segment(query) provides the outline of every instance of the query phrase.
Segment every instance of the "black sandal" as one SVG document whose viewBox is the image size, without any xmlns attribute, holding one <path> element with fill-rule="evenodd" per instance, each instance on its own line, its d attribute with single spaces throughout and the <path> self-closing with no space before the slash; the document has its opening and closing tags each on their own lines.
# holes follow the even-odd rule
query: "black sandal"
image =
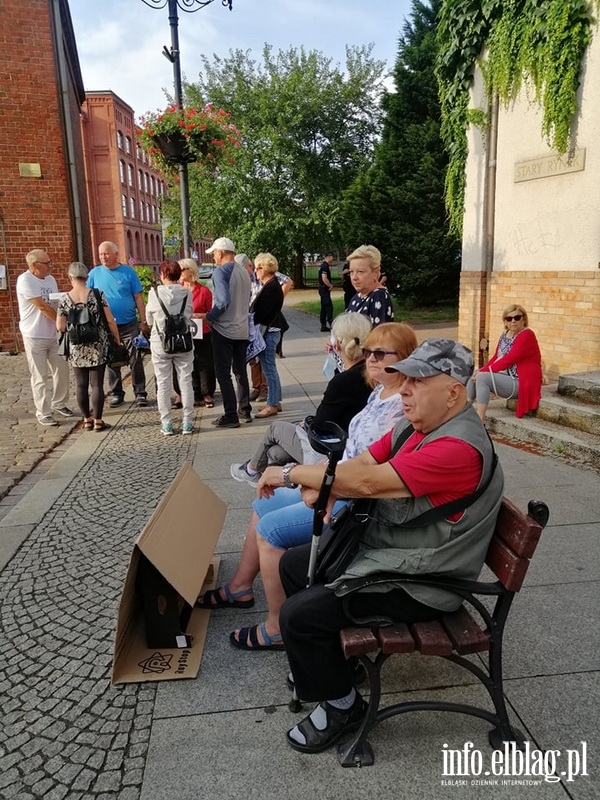
<svg viewBox="0 0 600 800">
<path fill-rule="evenodd" d="M 343 710 L 333 707 L 326 701 L 320 704 L 325 711 L 327 719 L 327 724 L 324 730 L 318 730 L 308 715 L 296 726 L 305 737 L 307 743 L 303 745 L 290 737 L 291 729 L 287 731 L 286 737 L 289 745 L 300 752 L 311 753 L 319 753 L 329 748 L 345 735 L 354 731 L 359 727 L 366 713 L 367 705 L 358 692 L 353 706 L 347 710 Z"/>
<path fill-rule="evenodd" d="M 252 599 L 243 601 L 237 598 L 252 593 L 252 588 L 246 589 L 236 593 L 232 593 L 227 583 L 223 586 L 216 589 L 208 590 L 198 597 L 195 604 L 197 607 L 204 608 L 209 610 L 228 607 L 235 608 L 250 608 L 254 606 L 255 601 L 253 596 Z M 227 598 L 222 598 L 220 590 L 222 587 Z"/>
</svg>

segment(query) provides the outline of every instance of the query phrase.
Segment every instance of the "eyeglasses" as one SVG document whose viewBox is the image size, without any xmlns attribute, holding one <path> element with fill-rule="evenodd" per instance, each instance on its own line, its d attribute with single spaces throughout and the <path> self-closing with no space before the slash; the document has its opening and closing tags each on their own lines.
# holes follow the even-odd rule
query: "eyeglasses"
<svg viewBox="0 0 600 800">
<path fill-rule="evenodd" d="M 366 348 L 362 348 L 362 352 L 366 360 L 372 355 L 376 361 L 382 361 L 386 355 L 397 355 L 395 351 L 381 350 L 374 350 Z"/>
<path fill-rule="evenodd" d="M 520 321 L 523 317 L 523 315 L 522 314 L 518 314 L 516 315 L 510 316 L 506 316 L 505 315 L 504 320 L 508 322 L 516 321 Z"/>
<path fill-rule="evenodd" d="M 41 264 L 49 266 L 52 266 L 53 262 L 50 260 L 46 261 L 36 261 L 35 263 Z"/>
</svg>

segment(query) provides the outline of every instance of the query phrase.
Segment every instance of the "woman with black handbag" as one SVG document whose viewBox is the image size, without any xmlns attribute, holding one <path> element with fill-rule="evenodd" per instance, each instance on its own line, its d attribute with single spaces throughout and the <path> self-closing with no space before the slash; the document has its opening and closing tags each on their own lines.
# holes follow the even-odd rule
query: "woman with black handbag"
<svg viewBox="0 0 600 800">
<path fill-rule="evenodd" d="M 71 281 L 72 288 L 59 303 L 56 322 L 57 330 L 62 333 L 62 340 L 75 376 L 77 402 L 83 418 L 82 423 L 84 430 L 104 431 L 111 426 L 102 420 L 105 397 L 103 386 L 105 369 L 108 361 L 111 334 L 116 343 L 120 342 L 118 327 L 109 307 L 107 299 L 101 290 L 87 288 L 88 269 L 82 262 L 74 262 L 69 265 L 67 273 Z M 69 330 L 69 319 L 84 319 L 79 313 L 80 309 L 84 311 L 88 321 L 86 324 L 90 332 L 84 335 L 82 330 L 78 338 L 77 332 Z M 91 410 L 90 407 L 90 385 L 91 387 Z"/>
</svg>

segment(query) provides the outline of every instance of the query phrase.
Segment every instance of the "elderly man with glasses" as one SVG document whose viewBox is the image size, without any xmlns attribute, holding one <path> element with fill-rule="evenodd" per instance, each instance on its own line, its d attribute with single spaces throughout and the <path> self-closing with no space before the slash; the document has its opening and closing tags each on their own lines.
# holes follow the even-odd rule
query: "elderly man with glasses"
<svg viewBox="0 0 600 800">
<path fill-rule="evenodd" d="M 65 417 L 73 417 L 73 412 L 66 405 L 69 393 L 69 373 L 67 361 L 59 355 L 56 326 L 56 311 L 50 303 L 50 295 L 59 291 L 56 280 L 50 273 L 52 262 L 44 249 L 35 249 L 26 254 L 28 269 L 17 278 L 16 286 L 20 320 L 19 325 L 22 335 L 31 378 L 31 384 L 37 419 L 40 424 L 46 426 L 54 426 L 58 424 L 52 415 L 53 411 Z M 52 394 L 50 394 L 47 378 L 49 372 L 52 378 Z"/>
</svg>

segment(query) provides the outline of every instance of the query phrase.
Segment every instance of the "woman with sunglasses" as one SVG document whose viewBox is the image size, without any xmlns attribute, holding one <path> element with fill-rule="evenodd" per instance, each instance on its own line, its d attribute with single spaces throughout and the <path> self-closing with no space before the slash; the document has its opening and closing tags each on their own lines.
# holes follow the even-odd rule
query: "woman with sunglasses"
<svg viewBox="0 0 600 800">
<path fill-rule="evenodd" d="M 504 309 L 502 317 L 504 328 L 492 357 L 485 366 L 475 372 L 468 386 L 468 395 L 471 402 L 475 401 L 476 411 L 483 422 L 486 415 L 491 393 L 503 399 L 517 398 L 516 416 L 520 417 L 532 410 L 537 409 L 541 395 L 542 375 L 541 354 L 535 334 L 528 326 L 528 316 L 526 311 L 521 305 L 511 304 Z"/>
<path fill-rule="evenodd" d="M 271 496 L 257 499 L 253 504 L 254 511 L 246 536 L 239 565 L 230 583 L 215 590 L 209 590 L 198 598 L 197 605 L 212 609 L 227 607 L 249 608 L 254 605 L 253 581 L 260 571 L 268 607 L 267 621 L 254 626 L 233 631 L 229 639 L 236 648 L 247 650 L 283 650 L 283 644 L 279 630 L 279 610 L 285 598 L 278 571 L 279 561 L 286 549 L 311 541 L 313 510 L 304 504 L 299 488 L 277 488 Z M 366 339 L 363 351 L 366 361 L 367 380 L 375 387 L 364 409 L 354 416 L 350 424 L 343 460 L 353 458 L 390 430 L 403 415 L 402 397 L 398 394 L 405 377 L 396 372 L 386 372 L 386 368 L 409 355 L 417 345 L 415 334 L 410 326 L 400 323 L 387 323 L 374 328 Z M 334 509 L 334 513 L 347 502 L 340 499 Z"/>
</svg>

